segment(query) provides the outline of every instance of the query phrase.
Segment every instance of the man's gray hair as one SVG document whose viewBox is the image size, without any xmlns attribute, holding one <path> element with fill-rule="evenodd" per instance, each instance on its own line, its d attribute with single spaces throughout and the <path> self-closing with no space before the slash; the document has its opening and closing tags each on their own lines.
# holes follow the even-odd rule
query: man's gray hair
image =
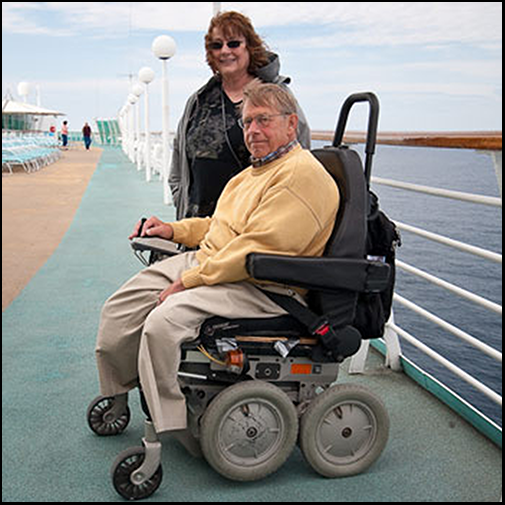
<svg viewBox="0 0 505 505">
<path fill-rule="evenodd" d="M 243 108 L 247 102 L 256 107 L 270 107 L 282 114 L 297 114 L 297 104 L 295 99 L 288 89 L 282 86 L 268 83 L 262 83 L 257 79 L 244 88 L 244 95 Z"/>
</svg>

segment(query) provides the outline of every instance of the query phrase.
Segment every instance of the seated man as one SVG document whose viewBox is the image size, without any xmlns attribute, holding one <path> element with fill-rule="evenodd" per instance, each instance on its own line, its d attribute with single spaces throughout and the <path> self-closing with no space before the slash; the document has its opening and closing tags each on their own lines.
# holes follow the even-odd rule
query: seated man
<svg viewBox="0 0 505 505">
<path fill-rule="evenodd" d="M 253 252 L 303 256 L 321 256 L 332 233 L 339 204 L 339 192 L 332 178 L 311 153 L 302 149 L 296 139 L 298 121 L 295 102 L 289 93 L 276 85 L 253 83 L 244 94 L 243 125 L 246 144 L 252 154 L 252 166 L 231 180 L 222 193 L 213 218 L 189 219 L 170 224 L 153 217 L 146 222 L 141 235 L 162 237 L 199 250 L 165 260 L 138 274 L 109 299 L 103 308 L 97 343 L 97 359 L 102 395 L 109 396 L 123 394 L 137 386 L 140 380 L 155 428 L 158 433 L 186 429 L 186 404 L 177 380 L 181 344 L 196 339 L 202 324 L 211 317 L 238 318 L 267 318 L 285 315 L 285 311 L 269 299 L 249 276 L 246 269 L 246 256 Z M 263 285 L 262 289 L 270 289 L 302 299 L 301 294 L 284 286 Z M 138 223 L 131 239 L 137 235 L 141 227 Z"/>
</svg>

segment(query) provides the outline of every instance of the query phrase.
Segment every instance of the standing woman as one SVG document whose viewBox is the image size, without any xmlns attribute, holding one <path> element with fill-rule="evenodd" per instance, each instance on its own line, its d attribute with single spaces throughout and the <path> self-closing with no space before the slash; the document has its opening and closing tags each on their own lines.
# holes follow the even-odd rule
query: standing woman
<svg viewBox="0 0 505 505">
<path fill-rule="evenodd" d="M 290 83 L 290 78 L 279 76 L 280 66 L 279 56 L 268 51 L 264 43 L 254 29 L 249 18 L 237 12 L 226 12 L 214 17 L 205 38 L 207 61 L 214 74 L 210 81 L 189 99 L 177 131 L 169 181 L 177 212 L 177 219 L 209 216 L 213 214 L 220 195 L 229 180 L 251 164 L 250 155 L 245 145 L 242 131 L 238 123 L 244 88 L 254 79 L 286 86 Z M 298 106 L 300 119 L 298 138 L 304 148 L 310 148 L 310 130 L 303 113 Z"/>
</svg>

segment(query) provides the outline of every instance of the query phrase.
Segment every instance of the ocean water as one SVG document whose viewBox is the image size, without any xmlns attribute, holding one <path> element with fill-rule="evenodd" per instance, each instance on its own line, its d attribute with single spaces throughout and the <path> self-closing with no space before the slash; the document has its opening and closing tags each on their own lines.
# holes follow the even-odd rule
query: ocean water
<svg viewBox="0 0 505 505">
<path fill-rule="evenodd" d="M 496 197 L 500 196 L 493 160 L 489 154 L 463 150 L 379 146 L 374 161 L 373 175 L 418 184 Z M 382 209 L 393 219 L 502 254 L 502 209 L 454 201 L 441 198 L 375 185 L 371 188 L 379 195 Z M 401 234 L 404 246 L 398 250 L 398 259 L 502 305 L 502 266 L 426 240 L 405 232 Z M 427 282 L 398 270 L 396 292 L 498 350 L 502 351 L 502 318 L 496 314 L 473 304 Z M 395 310 L 396 323 L 421 341 L 500 394 L 502 390 L 502 369 L 501 364 L 433 324 L 397 304 Z M 502 424 L 502 409 L 485 396 L 407 343 L 402 341 L 402 349 L 406 355 L 498 423 Z M 363 155 L 363 148 L 358 145 L 357 150 Z M 314 147 L 325 145 L 318 142 Z"/>
</svg>

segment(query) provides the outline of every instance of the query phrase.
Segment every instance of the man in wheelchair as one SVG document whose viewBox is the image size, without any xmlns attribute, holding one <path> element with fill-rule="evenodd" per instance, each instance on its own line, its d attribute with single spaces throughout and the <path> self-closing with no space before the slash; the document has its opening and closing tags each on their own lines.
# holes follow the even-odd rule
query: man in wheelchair
<svg viewBox="0 0 505 505">
<path fill-rule="evenodd" d="M 300 444 L 309 463 L 321 474 L 330 477 L 354 474 L 369 466 L 380 455 L 387 439 L 388 421 L 382 404 L 365 390 L 341 388 L 336 396 L 320 395 L 309 417 L 308 406 L 315 397 L 318 385 L 327 388 L 337 379 L 338 360 L 357 351 L 361 336 L 350 325 L 357 292 L 365 290 L 368 281 L 363 266 L 366 184 L 360 182 L 356 196 L 350 187 L 337 188 L 338 177 L 323 166 L 325 154 L 320 152 L 321 161 L 300 147 L 296 139 L 297 125 L 296 104 L 290 94 L 276 85 L 252 83 L 244 92 L 243 123 L 245 141 L 252 155 L 252 166 L 230 181 L 219 200 L 214 217 L 165 223 L 154 217 L 137 225 L 131 237 L 159 237 L 198 250 L 179 254 L 152 265 L 125 284 L 104 304 L 98 333 L 96 353 L 102 396 L 88 410 L 88 421 L 96 433 L 117 434 L 125 428 L 112 428 L 126 413 L 126 392 L 140 385 L 149 423 L 143 450 L 122 455 L 112 470 L 115 489 L 127 499 L 145 498 L 154 492 L 162 479 L 157 434 L 188 429 L 198 437 L 207 460 L 219 473 L 236 480 L 255 480 L 276 471 L 288 457 L 298 438 L 298 417 L 303 414 Z M 310 305 L 323 315 L 330 306 L 352 314 L 341 318 L 341 333 L 335 333 L 328 321 L 310 330 L 296 318 L 288 316 L 290 303 L 305 308 L 307 289 L 319 289 L 327 294 L 312 298 Z M 317 336 L 350 342 L 350 349 L 336 353 L 314 352 Z M 338 227 L 347 236 L 358 235 L 358 243 L 329 258 L 317 259 L 340 247 L 342 237 Z M 341 293 L 332 289 L 334 277 L 342 278 Z M 341 217 L 341 197 L 351 208 Z M 333 428 L 346 449 L 333 442 Z M 358 178 L 364 179 L 358 156 Z M 341 267 L 328 276 L 328 266 Z M 322 259 L 336 262 L 331 265 L 321 265 Z M 355 219 L 353 206 L 360 211 Z M 351 154 L 351 165 L 357 161 Z"/>
</svg>

